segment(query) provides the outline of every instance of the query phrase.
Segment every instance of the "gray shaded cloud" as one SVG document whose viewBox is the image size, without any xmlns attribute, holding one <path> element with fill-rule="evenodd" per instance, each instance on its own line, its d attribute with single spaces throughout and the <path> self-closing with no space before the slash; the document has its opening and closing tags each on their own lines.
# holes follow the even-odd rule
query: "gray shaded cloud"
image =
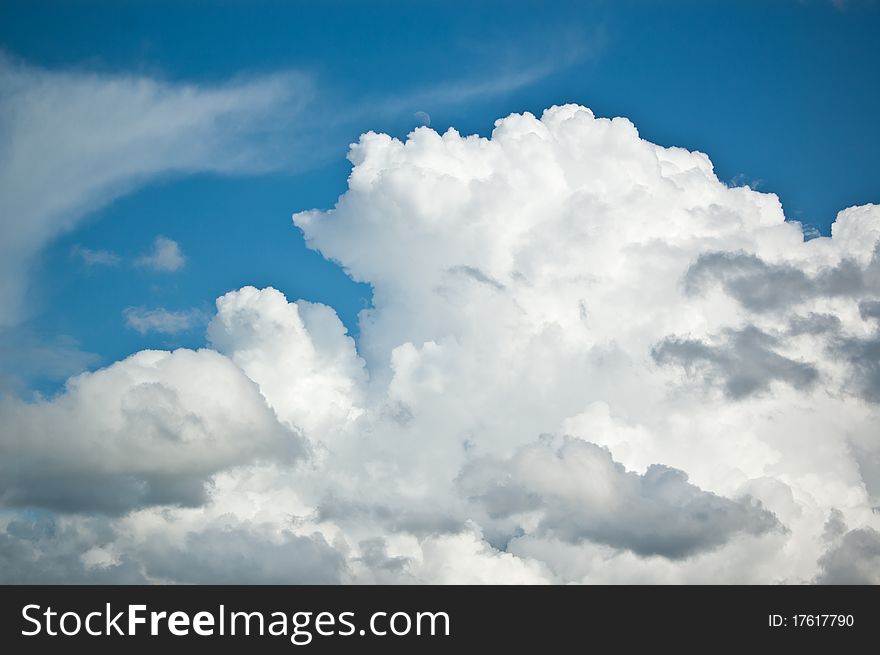
<svg viewBox="0 0 880 655">
<path fill-rule="evenodd" d="M 795 316 L 789 319 L 789 334 L 793 336 L 808 335 L 835 334 L 842 328 L 842 322 L 836 315 L 811 312 L 803 316 Z"/>
<path fill-rule="evenodd" d="M 727 396 L 733 399 L 742 399 L 768 390 L 772 382 L 782 382 L 799 389 L 810 389 L 819 378 L 818 369 L 812 364 L 791 359 L 775 352 L 774 347 L 779 345 L 778 339 L 753 326 L 724 330 L 719 343 L 711 344 L 699 340 L 669 336 L 652 348 L 652 357 L 658 364 L 680 366 L 703 377 L 708 384 L 721 386 Z"/>
<path fill-rule="evenodd" d="M 462 265 L 450 268 L 449 272 L 467 277 L 481 284 L 484 284 L 498 291 L 502 291 L 506 288 L 504 285 L 486 274 L 481 270 L 473 266 Z"/>
<path fill-rule="evenodd" d="M 13 518 L 0 533 L 0 583 L 33 584 L 140 584 L 165 581 L 188 584 L 318 584 L 339 583 L 346 572 L 345 558 L 318 533 L 304 537 L 284 530 L 266 535 L 258 526 L 246 524 L 214 525 L 188 532 L 180 544 L 148 539 L 138 544 L 130 544 L 122 557 L 109 553 L 90 559 L 89 553 L 111 544 L 121 536 L 108 519 L 92 518 L 61 524 L 49 515 Z"/>
<path fill-rule="evenodd" d="M 651 465 L 643 475 L 627 470 L 613 459 L 609 451 L 594 444 L 567 437 L 557 450 L 546 442 L 529 445 L 508 459 L 482 458 L 467 464 L 457 479 L 461 492 L 494 520 L 534 513 L 540 515 L 538 531 L 572 543 L 590 541 L 632 551 L 643 556 L 658 555 L 672 559 L 679 559 L 720 546 L 738 534 L 759 535 L 783 528 L 775 516 L 750 497 L 735 499 L 721 497 L 692 485 L 683 471 L 661 465 Z"/>
<path fill-rule="evenodd" d="M 700 293 L 712 284 L 719 284 L 746 309 L 759 313 L 783 312 L 793 306 L 819 297 L 847 297 L 858 301 L 859 316 L 866 321 L 880 320 L 880 301 L 861 297 L 880 292 L 880 248 L 875 247 L 871 261 L 863 268 L 849 258 L 812 276 L 788 264 L 769 264 L 755 256 L 739 252 L 717 252 L 701 255 L 685 274 L 685 289 L 688 294 Z M 678 364 L 690 370 L 700 370 L 709 381 L 721 380 L 728 397 L 740 398 L 767 390 L 772 381 L 782 381 L 800 389 L 809 389 L 818 378 L 816 366 L 784 357 L 773 350 L 779 343 L 778 339 L 752 326 L 740 330 L 726 330 L 722 342 L 712 345 L 696 340 L 669 336 L 652 350 L 653 359 L 661 364 Z M 788 318 L 788 335 L 793 336 L 809 335 L 826 337 L 827 349 L 850 366 L 852 373 L 846 392 L 873 403 L 880 402 L 880 336 L 858 337 L 844 335 L 841 317 L 825 313 L 810 312 Z"/>
<path fill-rule="evenodd" d="M 811 281 L 802 270 L 793 267 L 775 264 L 768 264 L 756 256 L 740 252 L 715 252 L 700 255 L 687 271 L 684 280 L 686 292 L 692 295 L 702 292 L 712 283 L 720 283 L 726 292 L 752 311 L 765 311 L 776 310 L 797 301 L 796 299 L 813 294 Z"/>
<path fill-rule="evenodd" d="M 865 489 L 874 503 L 880 502 L 880 448 L 869 444 L 864 444 L 850 443 L 850 449 L 853 457 L 858 467 L 860 476 L 865 486 Z M 872 509 L 875 511 L 880 511 L 876 504 Z"/>
<path fill-rule="evenodd" d="M 0 505 L 19 507 L 41 507 L 67 512 L 101 512 L 113 514 L 151 505 L 199 505 L 206 500 L 206 487 L 215 473 L 266 458 L 291 463 L 307 452 L 301 436 L 281 424 L 254 384 L 230 360 L 212 350 L 168 352 L 147 350 L 99 371 L 70 379 L 64 393 L 53 399 L 29 403 L 13 398 L 0 399 L 3 428 L 0 432 L 0 450 L 11 455 L 0 458 Z"/>
<path fill-rule="evenodd" d="M 828 518 L 824 526 L 822 538 L 828 543 L 831 544 L 835 543 L 846 534 L 848 528 L 843 514 L 838 508 L 831 508 Z"/>
<path fill-rule="evenodd" d="M 302 536 L 286 531 L 271 536 L 261 535 L 257 526 L 243 525 L 224 527 L 210 527 L 202 531 L 188 533 L 182 546 L 148 543 L 141 547 L 139 555 L 147 574 L 153 579 L 167 579 L 182 583 L 201 584 L 324 584 L 339 583 L 346 568 L 344 558 L 319 534 Z"/>
<path fill-rule="evenodd" d="M 0 584 L 142 584 L 146 582 L 139 565 L 127 556 L 100 566 L 88 567 L 83 560 L 86 553 L 97 545 L 113 540 L 114 533 L 108 522 L 98 519 L 92 519 L 85 522 L 78 528 L 71 525 L 60 525 L 50 516 L 22 517 L 12 519 L 0 533 Z"/>
<path fill-rule="evenodd" d="M 358 560 L 371 572 L 378 582 L 384 582 L 392 584 L 399 584 L 404 581 L 409 582 L 417 582 L 409 572 L 408 569 L 411 564 L 411 559 L 403 556 L 390 556 L 387 551 L 387 544 L 384 538 L 373 538 L 360 541 L 358 545 L 360 553 Z"/>
<path fill-rule="evenodd" d="M 849 531 L 834 541 L 833 545 L 819 559 L 820 572 L 815 581 L 821 584 L 870 585 L 880 584 L 880 532 L 870 527 L 865 527 Z"/>
<path fill-rule="evenodd" d="M 758 313 L 777 312 L 815 297 L 858 297 L 868 292 L 880 290 L 880 250 L 875 249 L 871 261 L 864 268 L 852 259 L 845 259 L 835 266 L 825 268 L 813 277 L 791 264 L 770 264 L 754 255 L 741 252 L 713 252 L 700 255 L 687 271 L 684 278 L 684 285 L 687 293 L 693 295 L 700 293 L 713 284 L 720 284 L 727 294 L 734 298 L 747 309 Z"/>
<path fill-rule="evenodd" d="M 833 345 L 833 351 L 839 356 L 845 359 L 850 366 L 852 373 L 847 391 L 869 402 L 876 403 L 880 402 L 880 336 L 876 335 L 869 338 L 841 338 Z"/>
<path fill-rule="evenodd" d="M 29 466 L 16 475 L 4 470 L 1 501 L 6 506 L 50 508 L 62 512 L 97 512 L 109 514 L 122 514 L 134 508 L 157 505 L 199 506 L 207 500 L 206 475 L 168 475 L 148 473 L 131 474 L 99 473 L 91 470 L 67 471 L 56 465 L 49 465 L 42 471 L 36 465 L 33 469 Z"/>
<path fill-rule="evenodd" d="M 861 318 L 865 320 L 869 320 L 880 319 L 880 300 L 866 300 L 859 303 L 859 310 Z"/>
<path fill-rule="evenodd" d="M 394 506 L 380 503 L 368 503 L 356 500 L 347 499 L 331 494 L 324 497 L 317 508 L 316 520 L 349 523 L 367 522 L 381 525 L 386 531 L 410 533 L 422 537 L 431 535 L 455 533 L 463 529 L 465 521 L 452 515 L 444 508 Z"/>
</svg>

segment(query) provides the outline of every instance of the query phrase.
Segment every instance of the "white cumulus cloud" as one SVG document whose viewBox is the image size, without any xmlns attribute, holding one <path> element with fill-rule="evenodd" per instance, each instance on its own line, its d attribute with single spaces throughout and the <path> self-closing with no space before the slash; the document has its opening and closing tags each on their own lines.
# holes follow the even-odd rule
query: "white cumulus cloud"
<svg viewBox="0 0 880 655">
<path fill-rule="evenodd" d="M 264 459 L 294 462 L 306 449 L 300 436 L 280 424 L 254 384 L 227 358 L 211 350 L 143 351 L 94 373 L 84 373 L 69 380 L 63 393 L 55 398 L 27 404 L 9 397 L 0 401 L 4 427 L 0 437 L 3 452 L 9 454 L 0 461 L 0 497 L 4 504 L 76 511 L 123 512 L 135 507 L 158 504 L 202 504 L 212 476 L 219 471 Z"/>
<path fill-rule="evenodd" d="M 349 186 L 334 208 L 294 214 L 308 244 L 374 289 L 374 305 L 361 313 L 357 347 L 330 308 L 247 286 L 221 297 L 207 333 L 212 350 L 141 353 L 101 371 L 74 379 L 60 397 L 37 403 L 7 401 L 0 409 L 4 425 L 15 426 L 2 445 L 20 464 L 0 468 L 2 556 L 35 575 L 40 561 L 60 579 L 205 581 L 222 569 L 224 581 L 260 581 L 267 573 L 256 560 L 310 562 L 309 568 L 281 567 L 287 580 L 359 582 L 748 582 L 870 581 L 877 556 L 880 380 L 880 206 L 868 205 L 841 210 L 830 237 L 805 239 L 800 225 L 786 220 L 777 196 L 721 182 L 706 154 L 651 144 L 626 118 L 600 119 L 585 107 L 569 105 L 499 119 L 489 138 L 417 128 L 404 141 L 368 132 L 352 147 Z M 16 511 L 36 504 L 57 512 L 52 525 L 22 518 Z M 226 538 L 244 557 L 231 563 L 224 550 L 193 545 Z M 83 479 L 117 490 L 111 503 Z"/>
</svg>

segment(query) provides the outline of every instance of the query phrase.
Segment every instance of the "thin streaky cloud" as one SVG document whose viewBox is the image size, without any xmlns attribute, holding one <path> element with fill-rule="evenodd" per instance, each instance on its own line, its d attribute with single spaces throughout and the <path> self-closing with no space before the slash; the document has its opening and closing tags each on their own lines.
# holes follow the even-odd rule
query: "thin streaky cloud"
<svg viewBox="0 0 880 655">
<path fill-rule="evenodd" d="M 71 247 L 71 256 L 81 261 L 88 267 L 101 266 L 116 266 L 120 264 L 123 259 L 117 254 L 108 250 L 96 249 L 92 249 L 77 245 Z"/>
<path fill-rule="evenodd" d="M 0 52 L 0 130 L 5 146 L 0 152 L 0 325 L 15 325 L 39 309 L 39 299 L 25 298 L 34 259 L 55 237 L 71 231 L 89 214 L 158 176 L 203 172 L 243 174 L 275 170 L 297 156 L 290 152 L 292 139 L 277 138 L 279 133 L 289 132 L 305 104 L 313 98 L 312 81 L 303 73 L 285 72 L 215 85 L 179 84 L 136 75 L 101 74 L 77 70 L 49 70 L 18 61 Z"/>
<path fill-rule="evenodd" d="M 490 49 L 484 44 L 472 46 L 482 57 L 494 60 L 480 68 L 481 72 L 443 81 L 388 97 L 370 97 L 358 99 L 356 110 L 340 112 L 331 117 L 331 121 L 342 123 L 360 123 L 367 119 L 418 113 L 430 115 L 430 111 L 467 104 L 475 100 L 495 98 L 532 85 L 570 66 L 599 57 L 606 47 L 608 40 L 604 27 L 600 24 L 591 33 L 569 32 L 561 39 L 541 38 L 544 54 L 536 58 L 528 58 L 516 51 L 502 49 L 499 43 Z"/>
<path fill-rule="evenodd" d="M 128 327 L 143 335 L 150 333 L 156 333 L 172 335 L 187 331 L 206 323 L 207 319 L 204 313 L 197 309 L 180 310 L 174 311 L 163 308 L 150 309 L 142 307 L 127 307 L 123 312 L 123 316 Z"/>
</svg>

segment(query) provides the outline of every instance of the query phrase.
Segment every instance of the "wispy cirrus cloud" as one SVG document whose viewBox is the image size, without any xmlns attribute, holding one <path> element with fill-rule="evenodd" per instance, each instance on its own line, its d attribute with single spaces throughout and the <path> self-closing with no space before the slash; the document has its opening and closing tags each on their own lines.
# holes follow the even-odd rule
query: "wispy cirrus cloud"
<svg viewBox="0 0 880 655">
<path fill-rule="evenodd" d="M 99 249 L 91 249 L 76 244 L 70 251 L 71 256 L 77 259 L 89 267 L 100 266 L 116 266 L 120 264 L 123 259 L 117 254 L 110 251 Z"/>
<path fill-rule="evenodd" d="M 599 57 L 607 46 L 609 38 L 603 24 L 589 31 L 560 28 L 551 33 L 538 31 L 533 37 L 532 49 L 539 55 L 524 55 L 521 40 L 515 43 L 493 40 L 488 46 L 486 42 L 464 44 L 467 50 L 472 51 L 476 62 L 472 70 L 450 79 L 435 79 L 431 84 L 420 86 L 391 95 L 371 96 L 349 100 L 346 104 L 356 109 L 333 112 L 328 118 L 333 123 L 360 123 L 381 118 L 416 114 L 415 118 L 423 125 L 432 112 L 505 95 L 534 84 L 576 64 Z"/>
<path fill-rule="evenodd" d="M 5 392 L 19 392 L 27 388 L 29 382 L 35 379 L 45 379 L 55 381 L 63 381 L 71 376 L 100 363 L 101 357 L 94 353 L 83 350 L 80 343 L 75 339 L 67 335 L 39 336 L 31 333 L 20 327 L 0 327 L 0 396 Z"/>
<path fill-rule="evenodd" d="M 0 53 L 0 135 L 5 143 L 0 153 L 0 325 L 16 325 L 35 307 L 24 299 L 33 258 L 55 237 L 76 227 L 85 215 L 159 176 L 203 171 L 229 174 L 252 173 L 276 168 L 291 155 L 276 146 L 272 138 L 287 129 L 313 93 L 311 80 L 304 74 L 288 72 L 213 85 L 175 83 L 137 75 L 93 73 L 81 70 L 49 70 L 20 62 Z M 87 263 L 109 263 L 113 258 L 103 253 L 81 251 L 79 256 Z"/>
<path fill-rule="evenodd" d="M 197 309 L 173 311 L 162 308 L 149 309 L 142 307 L 129 307 L 122 311 L 127 326 L 142 334 L 157 333 L 172 335 L 190 330 L 207 322 L 207 318 L 204 313 Z"/>
</svg>

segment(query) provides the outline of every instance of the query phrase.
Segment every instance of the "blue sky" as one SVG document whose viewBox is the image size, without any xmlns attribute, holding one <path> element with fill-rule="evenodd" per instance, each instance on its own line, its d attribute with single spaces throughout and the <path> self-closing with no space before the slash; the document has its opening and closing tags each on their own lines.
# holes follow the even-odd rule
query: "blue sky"
<svg viewBox="0 0 880 655">
<path fill-rule="evenodd" d="M 57 71 L 87 71 L 102 75 L 138 75 L 177 84 L 210 85 L 293 71 L 308 79 L 304 109 L 272 135 L 277 156 L 266 166 L 242 173 L 161 174 L 132 185 L 47 242 L 29 271 L 29 315 L 7 333 L 0 366 L 30 389 L 52 392 L 65 374 L 13 355 L 20 342 L 82 351 L 79 367 L 104 365 L 139 349 L 203 345 L 204 323 L 217 296 L 246 284 L 276 287 L 290 297 L 331 304 L 352 333 L 357 335 L 357 312 L 370 304 L 370 287 L 352 282 L 338 267 L 306 248 L 290 217 L 294 211 L 330 207 L 347 186 L 346 145 L 370 128 L 402 137 L 421 122 L 415 112 L 428 112 L 433 129 L 488 134 L 496 117 L 568 102 L 584 104 L 602 116 L 628 116 L 647 140 L 708 152 L 721 179 L 778 193 L 788 216 L 826 233 L 838 209 L 877 200 L 880 183 L 880 84 L 879 8 L 876 3 L 815 2 L 658 3 L 642 2 L 548 3 L 418 3 L 418 10 L 400 3 L 181 2 L 155 3 L 0 2 L 0 51 L 23 65 Z M 141 333 L 126 325 L 123 313 L 127 307 L 160 308 L 197 315 L 190 328 L 172 335 Z M 159 234 L 177 242 L 187 260 L 181 270 L 164 272 L 133 264 L 148 251 Z M 76 250 L 114 252 L 120 264 L 87 266 Z"/>
</svg>

